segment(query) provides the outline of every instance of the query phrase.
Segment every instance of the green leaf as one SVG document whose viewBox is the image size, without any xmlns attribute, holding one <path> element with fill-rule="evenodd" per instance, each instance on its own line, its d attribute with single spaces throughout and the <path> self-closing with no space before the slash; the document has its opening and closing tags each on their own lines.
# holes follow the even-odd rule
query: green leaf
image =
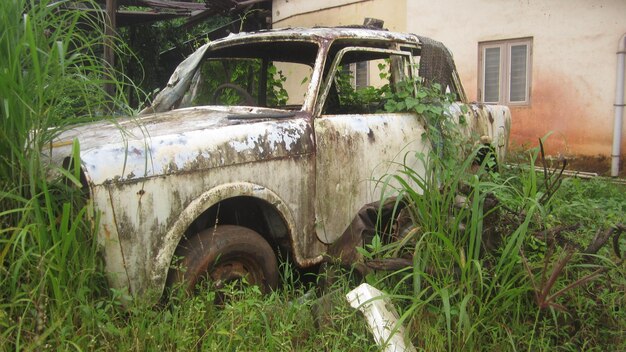
<svg viewBox="0 0 626 352">
<path fill-rule="evenodd" d="M 396 102 L 392 100 L 388 100 L 385 104 L 384 107 L 387 112 L 396 112 L 397 110 L 397 106 Z"/>
<path fill-rule="evenodd" d="M 407 110 L 413 110 L 415 106 L 416 106 L 421 103 L 416 99 L 412 97 L 409 97 L 404 100 Z"/>
<path fill-rule="evenodd" d="M 372 259 L 372 253 L 370 253 L 367 249 L 360 247 L 356 247 L 356 251 L 364 257 L 370 259 Z"/>
</svg>

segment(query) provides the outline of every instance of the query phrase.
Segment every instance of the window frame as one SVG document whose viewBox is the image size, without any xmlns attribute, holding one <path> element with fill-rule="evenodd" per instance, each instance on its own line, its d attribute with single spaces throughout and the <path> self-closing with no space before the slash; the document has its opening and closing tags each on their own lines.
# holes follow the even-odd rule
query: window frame
<svg viewBox="0 0 626 352">
<path fill-rule="evenodd" d="M 486 104 L 499 104 L 515 106 L 527 106 L 531 105 L 532 56 L 532 51 L 533 37 L 520 38 L 490 41 L 478 42 L 478 100 Z M 511 88 L 512 54 L 511 56 L 512 47 L 522 45 L 527 46 L 526 59 L 526 66 L 525 99 L 522 101 L 511 101 Z M 486 49 L 499 48 L 500 52 L 498 86 L 499 90 L 497 101 L 485 102 L 485 81 Z"/>
<path fill-rule="evenodd" d="M 332 61 L 329 65 L 328 74 L 324 79 L 320 90 L 318 99 L 316 103 L 315 116 L 320 118 L 329 93 L 331 84 L 337 70 L 341 66 L 340 63 L 344 55 L 348 52 L 372 52 L 384 54 L 400 56 L 406 58 L 408 65 L 408 70 L 407 72 L 410 78 L 417 74 L 413 71 L 414 63 L 414 58 L 411 52 L 391 49 L 384 49 L 371 47 L 349 46 L 338 51 Z M 369 68 L 368 70 L 368 77 L 369 75 Z"/>
</svg>

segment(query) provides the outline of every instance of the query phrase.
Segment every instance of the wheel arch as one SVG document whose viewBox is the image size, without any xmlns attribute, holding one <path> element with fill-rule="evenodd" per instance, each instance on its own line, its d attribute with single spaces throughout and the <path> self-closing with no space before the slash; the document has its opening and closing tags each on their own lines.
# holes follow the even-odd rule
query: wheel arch
<svg viewBox="0 0 626 352">
<path fill-rule="evenodd" d="M 183 237 L 197 220 L 223 202 L 234 199 L 245 198 L 249 201 L 256 202 L 266 207 L 263 211 L 272 212 L 280 217 L 286 230 L 286 238 L 289 242 L 289 250 L 292 254 L 295 250 L 293 240 L 293 236 L 295 228 L 295 222 L 292 214 L 285 202 L 273 191 L 263 186 L 246 182 L 238 182 L 220 185 L 205 192 L 194 200 L 179 214 L 178 218 L 167 232 L 163 241 L 163 246 L 158 250 L 152 272 L 152 286 L 162 292 L 165 286 L 170 266 L 175 252 Z M 259 233 L 270 242 L 274 240 L 274 233 Z"/>
</svg>

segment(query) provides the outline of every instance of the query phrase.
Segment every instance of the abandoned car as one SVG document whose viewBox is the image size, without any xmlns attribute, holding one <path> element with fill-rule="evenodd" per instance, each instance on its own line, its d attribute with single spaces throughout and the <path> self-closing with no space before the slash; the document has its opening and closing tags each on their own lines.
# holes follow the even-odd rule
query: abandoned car
<svg viewBox="0 0 626 352">
<path fill-rule="evenodd" d="M 300 267 L 309 267 L 322 261 L 323 255 L 347 228 L 362 206 L 381 199 L 382 190 L 375 181 L 398 170 L 404 162 L 419 170 L 426 168 L 415 154 L 428 152 L 433 146 L 421 137 L 426 129 L 425 120 L 410 112 L 386 112 L 384 88 L 391 92 L 397 83 L 408 79 L 436 82 L 443 90 L 458 97 L 446 112 L 457 117 L 464 115 L 468 133 L 488 141 L 501 159 L 506 151 L 511 116 L 507 107 L 468 103 L 449 52 L 440 43 L 419 36 L 365 28 L 289 28 L 231 35 L 200 47 L 177 67 L 167 86 L 139 116 L 79 126 L 61 134 L 54 143 L 51 158 L 58 165 L 71 163 L 72 141 L 80 140 L 81 179 L 90 199 L 100 213 L 98 237 L 111 287 L 128 290 L 132 295 L 161 294 L 167 286 L 181 283 L 190 287 L 207 278 L 217 285 L 243 277 L 266 290 L 278 285 L 277 254 L 290 258 Z"/>
</svg>

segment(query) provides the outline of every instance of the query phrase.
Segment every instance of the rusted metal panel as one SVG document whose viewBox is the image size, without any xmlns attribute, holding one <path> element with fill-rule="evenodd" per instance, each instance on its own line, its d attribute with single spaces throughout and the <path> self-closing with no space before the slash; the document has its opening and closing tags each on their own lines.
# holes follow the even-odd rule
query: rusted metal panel
<svg viewBox="0 0 626 352">
<path fill-rule="evenodd" d="M 508 142 L 510 134 L 511 120 L 511 115 L 509 110 L 506 106 L 472 103 L 467 105 L 468 111 L 465 115 L 465 119 L 467 126 L 464 131 L 467 138 L 473 138 L 486 136 L 496 151 L 499 162 L 503 162 L 508 150 Z M 460 116 L 460 104 L 456 104 L 452 109 L 455 116 Z"/>
<path fill-rule="evenodd" d="M 318 238 L 323 242 L 329 244 L 337 240 L 351 222 L 354 216 L 363 205 L 380 200 L 386 190 L 386 196 L 393 194 L 399 185 L 387 176 L 397 174 L 407 166 L 418 174 L 424 176 L 431 144 L 422 138 L 425 129 L 421 118 L 414 114 L 398 114 L 343 115 L 323 116 L 316 121 L 315 132 L 317 140 L 316 185 L 316 219 Z M 466 115 L 468 142 L 470 136 L 490 136 L 501 159 L 506 151 L 510 119 L 505 108 L 494 106 L 477 108 Z M 462 113 L 461 104 L 453 104 L 449 112 L 457 119 Z"/>
<path fill-rule="evenodd" d="M 243 33 L 233 34 L 223 39 L 214 41 L 212 44 L 216 47 L 223 45 L 231 45 L 231 43 L 237 43 L 263 40 L 270 41 L 280 39 L 311 40 L 319 42 L 321 38 L 333 41 L 340 39 L 354 39 L 386 42 L 390 44 L 395 43 L 420 43 L 414 34 L 359 28 L 328 28 L 320 27 L 318 28 L 286 28 L 254 33 Z"/>
<path fill-rule="evenodd" d="M 322 259 L 317 257 L 325 249 L 315 241 L 311 219 L 307 215 L 312 212 L 312 199 L 304 187 L 311 183 L 312 159 L 306 157 L 281 159 L 260 163 L 255 167 L 245 164 L 215 169 L 210 172 L 199 171 L 147 179 L 141 182 L 109 185 L 113 207 L 118 220 L 119 240 L 124 252 L 124 258 L 128 266 L 128 273 L 132 291 L 136 293 L 163 287 L 174 250 L 184 232 L 194 220 L 208 208 L 224 199 L 239 196 L 249 196 L 262 199 L 273 205 L 282 213 L 293 236 L 291 246 L 297 262 L 306 267 Z"/>
<path fill-rule="evenodd" d="M 129 287 L 128 275 L 126 270 L 127 268 L 123 254 L 123 249 L 121 246 L 118 235 L 118 231 L 116 226 L 115 215 L 112 207 L 110 195 L 107 189 L 101 186 L 92 187 L 91 200 L 97 207 L 100 212 L 98 235 L 98 243 L 102 249 L 106 270 L 110 285 L 115 288 L 120 288 Z"/>
<path fill-rule="evenodd" d="M 359 209 L 364 205 L 381 199 L 381 193 L 385 191 L 390 194 L 397 183 L 393 182 L 385 189 L 385 176 L 393 174 L 404 168 L 404 164 L 422 174 L 426 168 L 418 154 L 427 155 L 431 144 L 422 140 L 422 135 L 425 131 L 417 115 L 407 113 L 401 114 L 382 114 L 364 115 L 333 115 L 323 116 L 316 120 L 315 131 L 317 141 L 316 168 L 316 219 L 318 238 L 323 242 L 328 244 L 334 242 L 346 229 Z"/>
<path fill-rule="evenodd" d="M 313 139 L 307 118 L 278 120 L 259 119 L 233 120 L 227 118 L 231 114 L 259 114 L 269 109 L 252 108 L 246 109 L 190 108 L 156 115 L 147 115 L 141 118 L 123 120 L 117 123 L 103 123 L 95 126 L 91 125 L 75 128 L 61 137 L 66 141 L 79 136 L 85 142 L 81 143 L 81 160 L 93 184 L 116 183 L 157 176 L 188 172 L 203 169 L 209 169 L 254 161 L 282 158 L 313 152 Z"/>
<path fill-rule="evenodd" d="M 508 144 L 511 126 L 511 114 L 508 107 L 499 105 L 486 105 L 482 108 L 490 118 L 488 119 L 489 123 L 488 125 L 490 130 L 488 135 L 492 137 L 492 144 L 496 149 L 499 162 L 503 163 L 508 150 Z"/>
<path fill-rule="evenodd" d="M 91 184 L 104 185 L 110 194 L 110 205 L 98 199 L 99 207 L 107 210 L 106 214 L 114 213 L 114 218 L 102 219 L 103 234 L 116 234 L 123 249 L 123 258 L 110 256 L 112 261 L 124 260 L 132 292 L 143 292 L 147 289 L 162 287 L 173 252 L 184 231 L 197 216 L 214 204 L 229 197 L 249 195 L 263 199 L 279 208 L 284 216 L 291 218 L 287 223 L 293 234 L 292 244 L 296 261 L 305 266 L 324 249 L 307 239 L 314 238 L 312 221 L 308 219 L 311 211 L 312 158 L 307 156 L 313 152 L 313 135 L 306 118 L 274 121 L 261 120 L 253 123 L 239 123 L 222 118 L 207 119 L 202 112 L 193 111 L 179 111 L 152 119 L 143 117 L 141 127 L 127 132 L 133 135 L 146 135 L 145 139 L 123 140 L 120 134 L 103 128 L 97 133 L 92 130 L 93 140 L 98 140 L 105 147 L 83 148 L 82 157 L 83 167 L 89 171 Z M 233 182 L 234 186 L 227 192 L 218 187 Z M 236 186 L 238 180 L 245 181 L 245 185 Z M 208 189 L 213 196 L 205 195 Z M 172 234 L 174 225 L 178 230 Z"/>
</svg>

